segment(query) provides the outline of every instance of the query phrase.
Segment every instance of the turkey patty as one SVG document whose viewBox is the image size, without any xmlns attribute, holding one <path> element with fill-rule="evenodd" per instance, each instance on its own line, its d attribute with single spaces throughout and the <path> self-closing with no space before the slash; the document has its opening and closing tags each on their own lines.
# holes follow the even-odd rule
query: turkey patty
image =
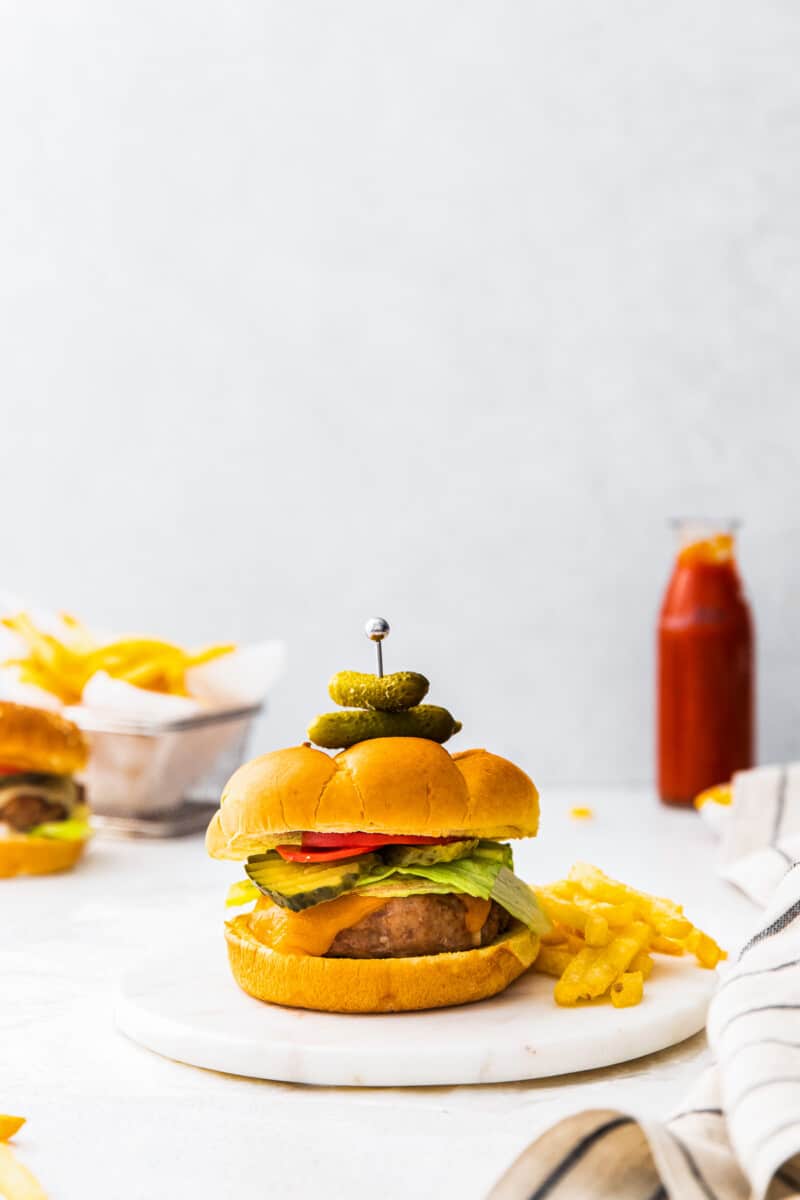
<svg viewBox="0 0 800 1200">
<path fill-rule="evenodd" d="M 509 926 L 509 916 L 501 906 L 492 900 L 483 926 L 476 932 L 470 932 L 467 925 L 467 909 L 459 896 L 452 894 L 422 894 L 388 900 L 384 905 L 348 928 L 337 934 L 327 953 L 328 957 L 365 958 L 408 957 L 469 950 L 489 944 Z"/>
</svg>

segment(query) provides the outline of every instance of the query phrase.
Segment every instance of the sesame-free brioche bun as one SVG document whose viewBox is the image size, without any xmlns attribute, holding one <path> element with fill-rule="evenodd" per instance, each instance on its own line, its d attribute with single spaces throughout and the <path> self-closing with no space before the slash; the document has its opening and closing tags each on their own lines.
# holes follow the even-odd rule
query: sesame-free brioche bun
<svg viewBox="0 0 800 1200">
<path fill-rule="evenodd" d="M 26 770 L 67 776 L 79 770 L 86 764 L 88 748 L 80 729 L 71 722 L 56 714 L 43 709 L 9 702 L 0 702 L 0 763 L 9 764 Z"/>
<path fill-rule="evenodd" d="M 74 866 L 83 854 L 87 839 L 73 840 L 61 840 L 27 836 L 22 833 L 0 838 L 0 879 L 18 875 L 43 875 L 67 870 Z"/>
<path fill-rule="evenodd" d="M 259 1000 L 291 1007 L 343 1013 L 375 1013 L 408 1011 L 452 1006 L 481 1000 L 501 992 L 533 963 L 539 950 L 539 938 L 522 923 L 514 921 L 507 932 L 485 948 L 417 957 L 358 959 L 334 958 L 281 953 L 266 946 L 250 931 L 246 914 L 226 923 L 226 938 L 232 974 L 242 989 Z"/>
<path fill-rule="evenodd" d="M 349 831 L 442 837 L 520 838 L 537 834 L 539 809 L 537 789 L 527 775 L 511 762 L 480 749 L 450 755 L 441 745 L 425 739 L 396 737 L 365 740 L 334 756 L 306 745 L 270 752 L 236 770 L 223 791 L 220 810 L 212 818 L 205 840 L 211 857 L 239 860 L 255 853 L 289 833 L 303 831 L 344 833 Z"/>
</svg>

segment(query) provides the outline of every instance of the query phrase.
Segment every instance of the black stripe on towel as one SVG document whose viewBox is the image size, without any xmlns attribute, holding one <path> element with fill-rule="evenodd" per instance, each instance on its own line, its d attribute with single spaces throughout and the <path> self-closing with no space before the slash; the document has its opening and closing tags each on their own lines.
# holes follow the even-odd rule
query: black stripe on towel
<svg viewBox="0 0 800 1200">
<path fill-rule="evenodd" d="M 736 1013 L 725 1022 L 719 1030 L 717 1036 L 721 1036 L 732 1025 L 737 1021 L 745 1017 L 759 1012 L 785 1010 L 800 1010 L 800 1004 L 796 1003 L 777 1003 L 766 1005 L 758 1006 Z"/>
<path fill-rule="evenodd" d="M 760 1152 L 763 1153 L 764 1146 L 776 1137 L 789 1129 L 800 1127 L 800 1118 L 796 1117 L 792 1117 L 778 1126 L 772 1129 L 761 1139 Z"/>
<path fill-rule="evenodd" d="M 748 1086 L 742 1091 L 732 1100 L 728 1102 L 728 1107 L 732 1109 L 736 1108 L 741 1102 L 751 1094 L 765 1087 L 788 1083 L 796 1083 L 800 1082 L 800 1076 L 796 1074 L 787 1076 L 774 1076 L 764 1080 L 758 1081 Z"/>
<path fill-rule="evenodd" d="M 800 965 L 800 959 L 795 959 L 787 962 L 764 968 L 738 974 L 730 977 L 722 982 L 717 989 L 718 993 L 740 980 L 776 972 Z"/>
<path fill-rule="evenodd" d="M 692 1115 L 709 1115 L 722 1116 L 722 1109 L 718 1107 L 706 1107 L 704 1108 L 696 1108 L 683 1111 L 677 1114 L 669 1120 L 668 1125 L 676 1121 Z"/>
<path fill-rule="evenodd" d="M 789 1171 L 785 1165 L 784 1167 L 776 1172 L 776 1177 L 788 1186 L 796 1189 L 800 1188 L 800 1175 L 793 1176 Z"/>
<path fill-rule="evenodd" d="M 680 1150 L 692 1175 L 705 1196 L 710 1200 L 717 1200 L 717 1196 L 701 1173 L 693 1156 L 688 1148 L 681 1139 L 671 1133 L 673 1140 Z"/>
<path fill-rule="evenodd" d="M 738 1054 L 747 1049 L 769 1045 L 775 1045 L 787 1048 L 794 1049 L 800 1048 L 800 1042 L 788 1039 L 773 1037 L 764 1038 L 760 1037 L 737 1045 L 735 1053 Z"/>
<path fill-rule="evenodd" d="M 552 1193 L 555 1188 L 569 1171 L 578 1164 L 593 1147 L 606 1136 L 618 1128 L 632 1124 L 632 1117 L 620 1117 L 611 1120 L 600 1126 L 580 1140 L 551 1172 L 534 1192 L 530 1194 L 529 1200 L 543 1200 Z"/>
<path fill-rule="evenodd" d="M 756 945 L 789 927 L 800 914 L 800 899 L 798 899 L 778 917 L 752 937 L 739 953 L 739 962 L 747 952 Z"/>
<path fill-rule="evenodd" d="M 780 835 L 785 812 L 787 784 L 788 780 L 788 772 L 787 768 L 783 768 L 780 774 L 776 794 L 776 803 L 770 845 L 774 847 L 778 840 Z"/>
</svg>

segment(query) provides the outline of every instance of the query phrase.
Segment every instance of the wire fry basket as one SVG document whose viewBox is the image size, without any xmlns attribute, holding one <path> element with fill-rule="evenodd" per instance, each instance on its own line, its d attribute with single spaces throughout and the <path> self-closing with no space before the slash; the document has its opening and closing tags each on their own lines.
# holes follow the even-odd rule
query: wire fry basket
<svg viewBox="0 0 800 1200">
<path fill-rule="evenodd" d="M 175 720 L 148 721 L 107 718 L 88 712 L 81 714 L 79 722 L 90 746 L 90 760 L 81 778 L 86 787 L 95 824 L 104 832 L 136 837 L 170 837 L 203 829 L 218 804 L 220 793 L 228 777 L 246 758 L 254 718 L 263 711 L 263 705 L 252 705 Z"/>
</svg>

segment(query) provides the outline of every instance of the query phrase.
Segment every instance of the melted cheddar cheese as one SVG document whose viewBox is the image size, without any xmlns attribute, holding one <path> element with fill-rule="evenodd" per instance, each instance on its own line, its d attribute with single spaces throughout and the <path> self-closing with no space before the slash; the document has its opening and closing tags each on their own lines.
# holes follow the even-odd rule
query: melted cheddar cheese
<svg viewBox="0 0 800 1200">
<path fill-rule="evenodd" d="M 461 895 L 460 899 L 465 908 L 465 924 L 468 932 L 473 935 L 479 933 L 486 921 L 491 905 L 491 901 Z"/>
<path fill-rule="evenodd" d="M 266 897 L 259 900 L 249 919 L 250 929 L 259 940 L 271 948 L 285 954 L 303 954 L 322 956 L 326 954 L 338 933 L 356 924 L 362 919 L 386 904 L 386 898 L 349 895 L 319 904 L 300 912 L 293 912 L 275 904 Z"/>
</svg>

